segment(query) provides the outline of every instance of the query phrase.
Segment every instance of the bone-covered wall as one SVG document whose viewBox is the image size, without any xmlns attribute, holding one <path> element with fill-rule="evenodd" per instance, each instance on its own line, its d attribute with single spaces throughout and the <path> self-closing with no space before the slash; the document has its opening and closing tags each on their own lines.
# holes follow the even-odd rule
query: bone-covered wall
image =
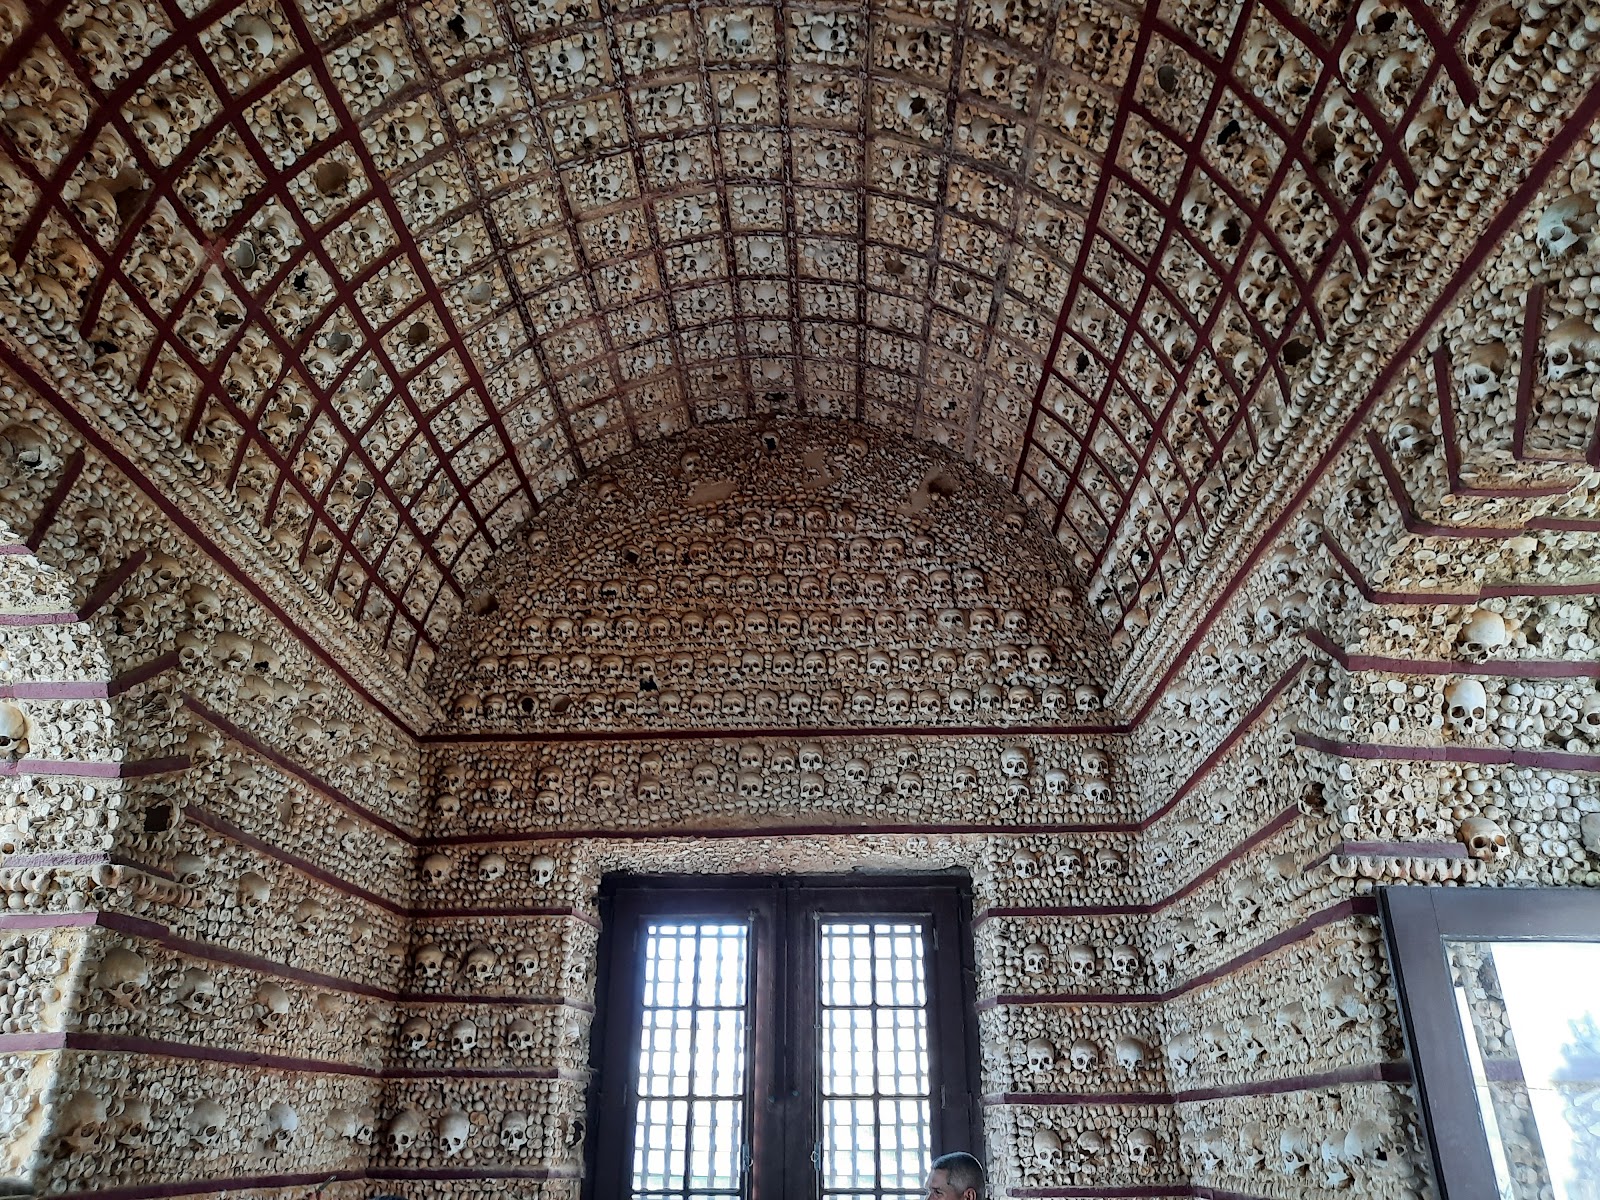
<svg viewBox="0 0 1600 1200">
<path fill-rule="evenodd" d="M 4 1174 L 13 1184 L 62 1193 L 113 1185 L 218 1187 L 213 1181 L 363 1175 L 370 1152 L 408 935 L 416 836 L 424 810 L 418 748 L 385 706 L 330 667 L 268 596 L 226 574 L 128 479 L 13 376 L 6 377 L 0 619 L 3 826 L 6 970 Z"/>
<path fill-rule="evenodd" d="M 1600 884 L 1600 477 L 1595 8 L 1573 3 L 920 4 L 716 8 L 554 3 L 0 3 L 0 1172 L 7 1188 L 53 1194 L 576 1198 L 580 1182 L 604 873 L 964 869 L 973 879 L 986 1158 L 999 1194 L 1394 1198 L 1429 1194 L 1373 887 Z"/>
</svg>

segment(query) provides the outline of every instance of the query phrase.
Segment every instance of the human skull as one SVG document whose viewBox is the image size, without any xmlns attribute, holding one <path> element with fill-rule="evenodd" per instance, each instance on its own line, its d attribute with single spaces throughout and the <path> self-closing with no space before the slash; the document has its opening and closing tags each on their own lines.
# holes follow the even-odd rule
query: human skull
<svg viewBox="0 0 1600 1200">
<path fill-rule="evenodd" d="M 196 1149 L 208 1151 L 221 1148 L 229 1128 L 227 1112 L 218 1101 L 206 1098 L 196 1102 L 184 1120 L 184 1129 L 189 1135 L 189 1145 Z"/>
<path fill-rule="evenodd" d="M 1127 1151 L 1130 1161 L 1139 1168 L 1152 1166 L 1159 1151 L 1159 1140 L 1152 1130 L 1142 1126 L 1133 1128 L 1128 1134 Z"/>
<path fill-rule="evenodd" d="M 1593 231 L 1596 222 L 1594 201 L 1587 195 L 1569 193 L 1553 201 L 1540 215 L 1535 234 L 1535 240 L 1541 255 L 1549 263 L 1569 255 L 1583 246 L 1585 237 Z"/>
<path fill-rule="evenodd" d="M 0 702 L 0 755 L 9 760 L 14 761 L 26 755 L 29 750 L 29 720 L 20 707 L 10 702 Z"/>
<path fill-rule="evenodd" d="M 1024 969 L 1029 975 L 1040 975 L 1049 968 L 1050 956 L 1048 947 L 1040 942 L 1033 942 L 1024 947 L 1022 954 Z"/>
<path fill-rule="evenodd" d="M 451 876 L 453 869 L 453 861 L 448 855 L 441 853 L 432 853 L 424 857 L 420 865 L 421 876 L 425 882 L 436 887 L 445 883 Z"/>
<path fill-rule="evenodd" d="M 1139 954 L 1133 947 L 1125 945 L 1118 945 L 1113 947 L 1111 954 L 1111 965 L 1114 972 L 1121 976 L 1130 976 L 1136 974 L 1140 968 L 1141 963 Z"/>
<path fill-rule="evenodd" d="M 408 1018 L 402 1023 L 399 1034 L 399 1043 L 401 1048 L 408 1053 L 419 1053 L 426 1048 L 431 1037 L 432 1031 L 431 1023 L 419 1014 Z"/>
<path fill-rule="evenodd" d="M 107 994 L 115 1005 L 126 1010 L 132 1010 L 141 1002 L 150 977 L 148 962 L 136 952 L 124 947 L 111 947 L 102 957 L 95 976 L 95 986 Z"/>
<path fill-rule="evenodd" d="M 556 873 L 557 867 L 556 861 L 552 856 L 545 854 L 534 855 L 530 862 L 530 877 L 535 886 L 544 887 L 551 883 Z"/>
<path fill-rule="evenodd" d="M 470 1020 L 462 1019 L 451 1024 L 447 1031 L 452 1050 L 461 1055 L 470 1053 L 477 1047 L 478 1032 L 476 1027 Z"/>
<path fill-rule="evenodd" d="M 1050 1171 L 1061 1167 L 1063 1159 L 1063 1147 L 1059 1136 L 1048 1127 L 1040 1126 L 1035 1128 L 1032 1137 L 1032 1152 L 1036 1169 L 1040 1171 Z"/>
<path fill-rule="evenodd" d="M 498 957 L 492 949 L 482 945 L 475 945 L 468 950 L 462 968 L 463 975 L 472 982 L 480 985 L 488 983 L 496 973 L 498 968 Z"/>
<path fill-rule="evenodd" d="M 865 786 L 871 774 L 871 767 L 864 759 L 854 758 L 846 762 L 844 769 L 845 779 L 851 784 L 857 786 Z"/>
<path fill-rule="evenodd" d="M 506 1033 L 506 1043 L 509 1049 L 519 1052 L 526 1052 L 533 1048 L 536 1038 L 536 1031 L 531 1022 L 521 1016 L 509 1020 Z"/>
<path fill-rule="evenodd" d="M 503 1149 L 514 1154 L 519 1154 L 525 1150 L 529 1141 L 529 1116 L 526 1112 L 512 1111 L 504 1114 L 499 1125 L 499 1141 Z"/>
<path fill-rule="evenodd" d="M 443 973 L 444 953 L 440 947 L 432 943 L 426 943 L 414 950 L 413 957 L 414 972 L 419 980 L 437 981 Z"/>
<path fill-rule="evenodd" d="M 798 761 L 799 769 L 804 772 L 821 772 L 825 765 L 825 756 L 820 745 L 813 743 L 801 744 L 798 750 Z"/>
<path fill-rule="evenodd" d="M 1031 759 L 1029 753 L 1022 747 L 1010 747 L 1003 751 L 1001 761 L 1002 773 L 1009 778 L 1019 778 L 1027 776 L 1031 770 Z"/>
<path fill-rule="evenodd" d="M 1504 857 L 1508 852 L 1507 838 L 1504 830 L 1493 820 L 1479 816 L 1465 818 L 1458 827 L 1458 839 L 1466 845 L 1468 852 L 1472 857 L 1486 861 L 1493 861 Z"/>
<path fill-rule="evenodd" d="M 300 1123 L 297 1111 L 286 1102 L 278 1101 L 269 1105 L 267 1113 L 265 1145 L 270 1152 L 282 1152 L 290 1148 Z"/>
<path fill-rule="evenodd" d="M 1054 1069 L 1056 1054 L 1055 1046 L 1046 1038 L 1038 1037 L 1029 1040 L 1025 1046 L 1026 1061 L 1028 1069 L 1035 1074 L 1047 1073 Z"/>
<path fill-rule="evenodd" d="M 1474 346 L 1469 353 L 1463 376 L 1468 397 L 1473 400 L 1482 400 L 1492 396 L 1500 390 L 1508 359 L 1508 353 L 1504 343 L 1497 341 Z"/>
<path fill-rule="evenodd" d="M 407 1155 L 419 1147 L 423 1128 L 422 1122 L 417 1112 L 410 1108 L 402 1108 L 391 1120 L 385 1134 L 385 1139 L 392 1154 L 399 1155 Z"/>
<path fill-rule="evenodd" d="M 176 993 L 179 1005 L 188 1012 L 197 1016 L 208 1016 L 215 1010 L 219 996 L 216 981 L 204 970 L 198 967 L 188 967 L 178 977 Z"/>
<path fill-rule="evenodd" d="M 1125 1070 L 1131 1072 L 1139 1072 L 1145 1070 L 1151 1056 L 1148 1044 L 1138 1038 L 1126 1035 L 1117 1039 L 1114 1044 L 1114 1050 L 1119 1065 Z"/>
<path fill-rule="evenodd" d="M 106 1138 L 107 1107 L 104 1101 L 87 1089 L 79 1089 L 60 1106 L 57 1124 L 61 1141 L 79 1155 L 90 1155 L 98 1153 L 103 1149 Z"/>
<path fill-rule="evenodd" d="M 259 985 L 256 991 L 253 1009 L 256 1018 L 262 1029 L 270 1032 L 276 1030 L 285 1024 L 290 1014 L 291 1000 L 288 992 L 281 986 L 270 981 L 265 981 Z"/>
<path fill-rule="evenodd" d="M 1037 853 L 1027 848 L 1019 848 L 1012 854 L 1011 863 L 1013 874 L 1019 879 L 1031 879 L 1036 877 L 1040 870 L 1040 861 Z"/>
<path fill-rule="evenodd" d="M 1586 851 L 1593 856 L 1600 857 L 1600 813 L 1585 813 L 1579 820 L 1580 839 Z"/>
<path fill-rule="evenodd" d="M 439 1149 L 445 1157 L 454 1157 L 466 1149 L 471 1136 L 471 1123 L 467 1115 L 457 1111 L 451 1111 L 440 1117 L 437 1127 Z"/>
<path fill-rule="evenodd" d="M 1075 944 L 1069 948 L 1068 955 L 1069 968 L 1076 979 L 1080 981 L 1087 981 L 1097 974 L 1098 966 L 1096 952 L 1092 946 L 1085 944 Z"/>
<path fill-rule="evenodd" d="M 1454 681 L 1447 688 L 1445 694 L 1447 720 L 1459 735 L 1471 735 L 1479 733 L 1486 727 L 1487 697 L 1484 685 L 1475 678 L 1463 678 Z"/>
<path fill-rule="evenodd" d="M 1100 1052 L 1097 1046 L 1085 1039 L 1074 1040 L 1069 1050 L 1069 1058 L 1074 1070 L 1081 1071 L 1091 1070 L 1099 1064 Z"/>
<path fill-rule="evenodd" d="M 1457 637 L 1458 645 L 1467 657 L 1474 661 L 1483 661 L 1494 651 L 1508 645 L 1511 637 L 1502 614 L 1489 609 L 1474 608 L 1463 622 Z"/>
</svg>

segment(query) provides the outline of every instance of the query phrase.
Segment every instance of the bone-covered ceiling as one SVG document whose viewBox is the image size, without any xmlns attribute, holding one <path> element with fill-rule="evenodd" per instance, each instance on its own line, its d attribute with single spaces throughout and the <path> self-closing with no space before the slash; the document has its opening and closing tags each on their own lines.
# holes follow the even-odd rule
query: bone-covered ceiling
<svg viewBox="0 0 1600 1200">
<path fill-rule="evenodd" d="M 1015 487 L 1076 557 L 1111 630 L 1159 598 L 1264 442 L 1362 283 L 1388 267 L 1396 218 L 1416 196 L 1437 199 L 1453 167 L 1438 156 L 1451 128 L 1520 53 L 1512 5 L 1366 0 L 1037 4 L 1029 0 L 713 5 L 554 0 L 444 0 L 416 5 L 278 0 L 26 4 L 0 3 L 0 259 L 7 327 L 53 347 L 172 455 L 184 459 L 400 662 L 423 672 L 482 568 L 548 495 L 641 443 L 708 422 L 773 413 L 864 419 L 947 444 Z"/>
</svg>

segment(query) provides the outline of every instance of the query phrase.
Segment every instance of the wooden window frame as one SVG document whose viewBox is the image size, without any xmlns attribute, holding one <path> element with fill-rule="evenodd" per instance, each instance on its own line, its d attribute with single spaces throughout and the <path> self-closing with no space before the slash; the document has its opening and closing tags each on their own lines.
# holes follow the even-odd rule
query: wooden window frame
<svg viewBox="0 0 1600 1200">
<path fill-rule="evenodd" d="M 602 927 L 596 995 L 598 1004 L 591 1037 L 590 1126 L 583 1193 L 587 1200 L 614 1200 L 629 1195 L 639 1028 L 643 983 L 640 931 L 646 920 L 668 917 L 735 916 L 751 920 L 752 1015 L 747 1110 L 746 1200 L 815 1200 L 819 1190 L 814 1151 L 820 1144 L 818 1113 L 818 959 L 817 916 L 924 916 L 931 929 L 927 950 L 932 1153 L 965 1150 L 981 1155 L 982 1132 L 975 1009 L 971 882 L 965 872 L 914 876 L 683 876 L 609 875 L 602 881 L 599 903 Z"/>
<path fill-rule="evenodd" d="M 1379 890 L 1380 912 L 1392 966 L 1424 1135 L 1440 1200 L 1499 1200 L 1499 1192 L 1456 1003 L 1445 941 L 1600 941 L 1600 893 L 1586 888 L 1462 888 L 1391 886 Z"/>
</svg>

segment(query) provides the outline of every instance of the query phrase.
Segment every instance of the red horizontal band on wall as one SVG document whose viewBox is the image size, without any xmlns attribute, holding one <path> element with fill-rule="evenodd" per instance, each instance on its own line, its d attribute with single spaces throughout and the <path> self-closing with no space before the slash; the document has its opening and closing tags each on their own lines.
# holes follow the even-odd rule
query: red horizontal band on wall
<svg viewBox="0 0 1600 1200">
<path fill-rule="evenodd" d="M 1376 917 L 1377 900 L 1370 896 L 1357 896 L 1337 903 L 1245 951 L 1226 962 L 1164 992 L 1133 993 L 1073 993 L 1003 994 L 977 1000 L 976 1008 L 980 1012 L 999 1007 L 1023 1007 L 1037 1005 L 1090 1005 L 1153 1004 L 1164 1003 L 1214 982 L 1309 936 L 1325 926 L 1353 917 Z"/>
<path fill-rule="evenodd" d="M 1414 746 L 1384 743 L 1355 743 L 1339 741 L 1303 731 L 1295 734 L 1296 744 L 1312 750 L 1343 758 L 1374 761 L 1412 761 L 1469 763 L 1480 765 L 1507 765 L 1578 772 L 1600 772 L 1600 753 L 1586 754 L 1561 751 L 1457 745 Z"/>
<path fill-rule="evenodd" d="M 0 776 L 15 777 L 30 775 L 105 779 L 124 778 L 138 778 L 187 770 L 191 764 L 188 756 L 170 756 L 161 758 L 123 762 L 23 758 L 11 761 L 0 762 Z"/>
<path fill-rule="evenodd" d="M 1460 675 L 1498 678 L 1529 679 L 1600 678 L 1600 660 L 1510 660 L 1482 662 L 1426 660 L 1351 653 L 1335 643 L 1320 630 L 1308 628 L 1301 632 L 1305 640 L 1332 658 L 1346 671 L 1377 671 L 1401 675 L 1422 675 L 1429 676 Z"/>
<path fill-rule="evenodd" d="M 1108 1093 L 1006 1093 L 983 1096 L 982 1104 L 993 1107 L 1034 1105 L 1067 1107 L 1093 1105 L 1182 1104 L 1237 1097 L 1274 1095 L 1369 1083 L 1402 1084 L 1411 1082 L 1412 1073 L 1409 1064 L 1402 1062 L 1387 1062 L 1344 1068 L 1318 1074 L 1203 1088 L 1144 1092 Z"/>
</svg>

